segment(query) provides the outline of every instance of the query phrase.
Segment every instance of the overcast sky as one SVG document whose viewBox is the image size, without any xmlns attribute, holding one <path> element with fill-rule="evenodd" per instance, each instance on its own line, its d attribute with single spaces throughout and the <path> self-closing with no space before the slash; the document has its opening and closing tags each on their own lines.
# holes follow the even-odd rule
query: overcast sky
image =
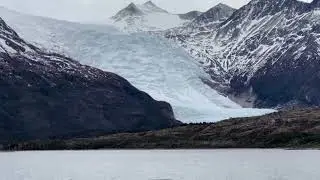
<svg viewBox="0 0 320 180">
<path fill-rule="evenodd" d="M 50 17 L 60 19 L 72 21 L 92 22 L 96 21 L 97 22 L 102 21 L 113 15 L 118 11 L 126 6 L 131 2 L 139 3 L 143 3 L 148 0 L 0 0 L 0 6 L 4 6 L 9 8 L 15 10 L 26 13 L 31 14 Z M 153 0 L 154 3 L 163 8 L 171 12 L 176 13 L 184 13 L 192 10 L 196 10 L 205 11 L 210 8 L 219 3 L 224 3 L 236 8 L 238 8 L 245 4 L 249 2 L 249 0 Z"/>
</svg>

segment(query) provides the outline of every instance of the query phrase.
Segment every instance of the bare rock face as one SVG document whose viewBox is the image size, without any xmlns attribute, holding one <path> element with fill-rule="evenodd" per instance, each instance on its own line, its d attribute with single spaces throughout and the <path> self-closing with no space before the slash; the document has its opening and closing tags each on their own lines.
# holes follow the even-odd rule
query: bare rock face
<svg viewBox="0 0 320 180">
<path fill-rule="evenodd" d="M 88 136 L 92 134 L 117 132 L 149 130 L 171 127 L 181 123 L 174 119 L 173 111 L 170 105 L 165 102 L 159 102 L 155 100 L 147 94 L 138 90 L 134 87 L 125 79 L 115 74 L 87 66 L 82 65 L 75 61 L 62 55 L 48 52 L 29 44 L 19 37 L 17 33 L 13 30 L 0 18 L 0 116 L 0 142 L 7 142 L 36 139 L 46 139 L 54 137 L 61 137 Z"/>
</svg>

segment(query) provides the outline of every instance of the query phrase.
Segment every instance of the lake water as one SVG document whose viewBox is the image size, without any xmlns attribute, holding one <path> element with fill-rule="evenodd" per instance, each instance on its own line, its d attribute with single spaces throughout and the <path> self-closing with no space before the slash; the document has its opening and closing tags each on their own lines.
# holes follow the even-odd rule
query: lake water
<svg viewBox="0 0 320 180">
<path fill-rule="evenodd" d="M 320 180 L 320 151 L 314 150 L 307 151 L 271 150 L 182 150 L 172 151 L 158 150 L 150 151 L 146 150 L 136 151 L 132 150 L 120 151 L 107 151 L 70 151 L 26 152 L 0 153 L 0 180 Z"/>
</svg>

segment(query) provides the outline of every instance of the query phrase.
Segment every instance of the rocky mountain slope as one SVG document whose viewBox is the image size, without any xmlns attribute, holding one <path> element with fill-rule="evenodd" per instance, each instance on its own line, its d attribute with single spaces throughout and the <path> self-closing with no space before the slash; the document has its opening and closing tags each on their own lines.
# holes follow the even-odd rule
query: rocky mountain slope
<svg viewBox="0 0 320 180">
<path fill-rule="evenodd" d="M 73 136 L 79 134 L 83 136 L 87 136 L 93 133 L 101 132 L 106 133 L 124 131 L 138 131 L 150 129 L 157 129 L 174 126 L 181 122 L 176 121 L 171 107 L 168 103 L 155 101 L 147 94 L 135 88 L 126 80 L 118 75 L 87 66 L 82 65 L 74 60 L 58 54 L 48 52 L 40 49 L 26 42 L 12 29 L 1 19 L 0 20 L 0 106 L 0 142 L 11 142 L 17 140 L 44 139 L 51 137 Z"/>
<path fill-rule="evenodd" d="M 227 5 L 220 3 L 207 11 L 204 13 L 203 13 L 194 19 L 191 23 L 187 25 L 187 29 L 188 28 L 196 29 L 197 31 L 201 31 L 202 33 L 207 30 L 209 30 L 209 31 L 213 29 L 218 25 L 229 18 L 229 17 L 237 10 Z"/>
<path fill-rule="evenodd" d="M 189 22 L 198 16 L 202 12 L 194 11 L 184 14 L 174 14 L 170 13 L 154 4 L 151 0 L 143 4 L 137 4 L 131 3 L 125 8 L 119 11 L 115 16 L 111 17 L 111 19 L 114 23 L 113 24 L 117 27 L 124 31 L 129 32 L 154 31 L 165 30 L 181 26 L 185 23 Z"/>
<path fill-rule="evenodd" d="M 103 149 L 118 148 L 139 149 L 143 148 L 147 149 L 162 148 L 168 149 L 195 148 L 320 148 L 320 109 L 296 109 L 294 110 L 279 112 L 259 117 L 246 118 L 225 120 L 217 123 L 209 124 L 196 124 L 184 125 L 179 127 L 157 131 L 153 131 L 138 133 L 117 134 L 93 138 L 81 139 L 42 141 L 29 142 L 17 144 L 13 144 L 3 147 L 5 150 L 50 150 L 73 149 Z"/>
<path fill-rule="evenodd" d="M 208 83 L 221 92 L 224 92 L 227 81 L 225 78 L 226 75 L 221 67 L 217 64 L 214 68 L 219 69 L 216 71 L 211 71 L 213 65 L 212 64 L 214 60 L 210 57 L 208 49 L 211 49 L 212 46 L 208 47 L 206 44 L 202 44 L 204 40 L 207 40 L 206 38 L 212 36 L 218 26 L 231 16 L 236 10 L 229 6 L 224 4 L 219 4 L 215 6 L 199 16 L 189 23 L 181 27 L 174 28 L 164 31 L 157 33 L 163 35 L 167 38 L 175 41 L 179 45 L 185 49 L 189 54 L 200 62 L 203 66 L 206 72 L 210 74 L 213 80 L 212 82 L 206 82 Z"/>
<path fill-rule="evenodd" d="M 202 37 L 206 35 L 209 35 L 214 31 L 216 27 L 230 17 L 236 9 L 233 8 L 227 5 L 220 3 L 207 11 L 196 16 L 191 22 L 187 23 L 183 26 L 175 28 L 168 30 L 165 31 L 165 36 L 168 38 L 177 40 L 179 42 L 183 42 L 188 39 L 193 38 Z M 194 39 L 196 44 L 197 42 L 195 41 L 201 41 L 201 39 Z"/>
<path fill-rule="evenodd" d="M 166 37 L 175 41 L 202 63 L 206 71 L 211 75 L 213 80 L 210 84 L 244 106 L 255 107 L 275 107 L 280 108 L 294 106 L 305 106 L 320 105 L 320 88 L 319 84 L 320 80 L 320 33 L 319 29 L 320 25 L 320 10 L 319 1 L 315 0 L 311 3 L 307 3 L 295 0 L 253 0 L 235 12 L 225 21 L 214 26 L 210 26 L 206 31 L 202 31 L 197 28 L 184 28 L 190 30 L 181 32 L 181 28 L 167 31 L 165 34 Z"/>
</svg>

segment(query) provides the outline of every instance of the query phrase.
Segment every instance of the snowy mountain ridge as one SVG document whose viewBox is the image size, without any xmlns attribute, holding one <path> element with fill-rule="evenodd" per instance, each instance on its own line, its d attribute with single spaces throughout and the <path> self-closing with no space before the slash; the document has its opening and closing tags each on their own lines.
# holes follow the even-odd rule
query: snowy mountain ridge
<svg viewBox="0 0 320 180">
<path fill-rule="evenodd" d="M 319 72 L 320 46 L 319 42 L 320 34 L 319 29 L 320 25 L 319 0 L 315 0 L 311 3 L 307 3 L 295 0 L 252 0 L 252 1 L 230 15 L 227 20 L 205 29 L 189 26 L 168 30 L 164 33 L 165 37 L 175 41 L 201 63 L 202 63 L 207 73 L 209 73 L 214 81 L 215 88 L 228 95 L 243 105 L 253 107 L 279 107 L 297 105 L 320 105 L 319 92 L 320 88 L 316 85 L 319 80 L 318 76 Z M 210 20 L 207 24 L 213 23 Z"/>
<path fill-rule="evenodd" d="M 184 26 L 174 28 L 164 31 L 167 38 L 174 39 L 176 34 L 177 35 L 176 39 L 177 38 L 183 41 L 183 39 L 191 36 L 195 36 L 196 34 L 200 34 L 203 36 L 207 34 L 211 34 L 213 30 L 214 29 L 220 24 L 230 17 L 232 14 L 236 9 L 233 8 L 227 5 L 221 3 L 211 8 L 207 11 L 198 15 L 191 21 L 183 25 Z"/>
</svg>

